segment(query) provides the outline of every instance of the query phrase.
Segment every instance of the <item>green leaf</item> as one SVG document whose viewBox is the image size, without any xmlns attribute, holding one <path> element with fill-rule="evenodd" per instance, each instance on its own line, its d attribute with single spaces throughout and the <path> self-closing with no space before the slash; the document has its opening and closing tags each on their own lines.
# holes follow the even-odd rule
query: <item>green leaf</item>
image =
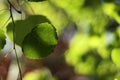
<svg viewBox="0 0 120 80">
<path fill-rule="evenodd" d="M 49 55 L 53 52 L 55 47 L 56 47 L 57 41 L 57 34 L 55 29 L 51 24 L 47 23 L 42 23 L 38 25 L 25 37 L 25 38 L 23 42 L 23 43 L 22 47 L 24 55 L 29 58 L 36 59 L 44 58 L 45 57 Z"/>
<path fill-rule="evenodd" d="M 120 48 L 116 48 L 112 50 L 112 52 L 111 56 L 114 63 L 119 67 L 120 67 Z"/>
<path fill-rule="evenodd" d="M 26 80 L 58 80 L 56 78 L 52 76 L 51 72 L 47 69 L 45 68 L 41 68 L 43 69 L 38 70 L 40 69 L 34 70 L 26 74 L 23 79 Z"/>
<path fill-rule="evenodd" d="M 15 36 L 16 34 L 15 39 L 16 44 L 20 45 L 20 47 L 26 35 L 31 32 L 32 29 L 37 25 L 41 23 L 47 22 L 50 23 L 50 22 L 45 16 L 39 15 L 35 15 L 33 16 L 29 16 L 27 19 L 23 20 L 17 20 L 15 23 L 16 27 L 15 25 Z M 7 31 L 8 35 L 11 39 L 12 41 L 13 37 L 13 25 L 11 22 L 7 27 Z"/>
<path fill-rule="evenodd" d="M 3 49 L 4 45 L 6 44 L 6 40 L 4 39 L 6 39 L 4 31 L 0 29 L 0 50 Z"/>
<path fill-rule="evenodd" d="M 4 9 L 0 9 L 0 28 L 2 28 L 5 32 L 6 30 L 6 26 L 10 20 L 9 19 L 10 16 L 8 11 L 3 8 Z M 0 5 L 1 5 L 1 4 L 0 3 Z M 0 8 L 1 8 L 1 7 L 0 6 Z"/>
</svg>

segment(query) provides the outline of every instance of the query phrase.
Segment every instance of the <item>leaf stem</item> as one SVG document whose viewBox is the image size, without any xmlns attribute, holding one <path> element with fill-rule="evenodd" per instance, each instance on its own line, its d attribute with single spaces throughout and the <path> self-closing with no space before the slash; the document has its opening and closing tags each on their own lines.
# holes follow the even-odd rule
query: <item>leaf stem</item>
<svg viewBox="0 0 120 80">
<path fill-rule="evenodd" d="M 15 40 L 16 42 L 15 38 L 16 34 L 15 36 L 15 24 L 12 11 L 12 8 L 15 9 L 12 5 L 9 0 L 7 0 L 10 6 L 10 16 L 12 20 L 13 26 L 13 47 L 15 54 L 17 62 L 17 63 L 19 70 L 20 80 L 22 80 L 22 72 L 20 66 L 19 57 L 18 59 L 17 51 L 15 45 Z"/>
<path fill-rule="evenodd" d="M 21 11 L 17 10 L 11 3 L 9 0 L 7 0 L 9 4 L 11 7 L 12 8 L 17 12 L 21 14 Z"/>
</svg>

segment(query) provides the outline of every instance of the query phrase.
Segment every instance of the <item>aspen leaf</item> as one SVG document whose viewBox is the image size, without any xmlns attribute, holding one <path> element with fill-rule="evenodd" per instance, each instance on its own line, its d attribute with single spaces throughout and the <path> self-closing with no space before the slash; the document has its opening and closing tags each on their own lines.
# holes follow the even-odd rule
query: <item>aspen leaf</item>
<svg viewBox="0 0 120 80">
<path fill-rule="evenodd" d="M 24 55 L 29 58 L 36 59 L 38 59 L 43 58 L 49 55 L 53 52 L 55 47 L 56 47 L 57 41 L 57 34 L 55 29 L 51 24 L 47 23 L 42 23 L 38 25 L 25 37 L 25 38 L 23 42 L 23 43 L 22 47 Z"/>
</svg>

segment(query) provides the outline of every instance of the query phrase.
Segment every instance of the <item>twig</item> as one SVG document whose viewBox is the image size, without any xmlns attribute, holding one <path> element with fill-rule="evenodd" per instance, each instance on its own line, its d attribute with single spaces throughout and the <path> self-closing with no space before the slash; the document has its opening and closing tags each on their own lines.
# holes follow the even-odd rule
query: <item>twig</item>
<svg viewBox="0 0 120 80">
<path fill-rule="evenodd" d="M 11 3 L 9 0 L 7 0 L 9 4 L 11 7 L 12 8 L 17 12 L 21 14 L 21 11 L 17 10 Z"/>
<path fill-rule="evenodd" d="M 17 53 L 15 45 L 16 41 L 15 43 L 16 39 L 15 41 L 15 24 L 12 11 L 12 8 L 16 10 L 10 2 L 11 1 L 7 0 L 9 4 L 10 8 L 10 16 L 12 20 L 13 26 L 13 48 L 15 53 L 18 66 L 19 70 L 20 80 L 22 80 L 22 71 L 21 71 L 19 59 Z M 21 12 L 21 11 L 20 10 L 20 12 Z"/>
</svg>

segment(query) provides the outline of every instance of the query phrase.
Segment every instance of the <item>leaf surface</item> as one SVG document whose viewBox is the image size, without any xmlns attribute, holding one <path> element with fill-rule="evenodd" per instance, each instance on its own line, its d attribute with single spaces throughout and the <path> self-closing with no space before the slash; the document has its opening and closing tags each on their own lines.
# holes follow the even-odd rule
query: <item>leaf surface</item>
<svg viewBox="0 0 120 80">
<path fill-rule="evenodd" d="M 116 65 L 120 67 L 120 48 L 116 48 L 112 50 L 112 55 L 111 56 L 113 61 Z"/>
<path fill-rule="evenodd" d="M 22 48 L 23 50 L 24 55 L 29 58 L 34 59 L 38 59 L 43 58 L 49 55 L 53 52 L 55 47 L 56 47 L 57 41 L 57 34 L 55 29 L 51 24 L 47 23 L 42 23 L 38 25 L 37 24 L 37 28 L 36 26 L 25 38 L 23 42 Z"/>
<path fill-rule="evenodd" d="M 3 49 L 4 45 L 6 44 L 6 40 L 4 39 L 6 39 L 4 31 L 0 29 L 0 50 Z"/>
<path fill-rule="evenodd" d="M 23 20 L 17 20 L 15 23 L 15 40 L 16 44 L 20 45 L 20 47 L 26 35 L 31 32 L 31 30 L 35 27 L 37 27 L 35 26 L 41 23 L 47 22 L 50 23 L 50 22 L 45 16 L 39 15 L 35 15 L 33 16 L 29 16 L 27 19 Z M 11 39 L 12 41 L 13 37 L 13 25 L 11 22 L 7 27 L 7 31 L 8 35 Z"/>
</svg>

